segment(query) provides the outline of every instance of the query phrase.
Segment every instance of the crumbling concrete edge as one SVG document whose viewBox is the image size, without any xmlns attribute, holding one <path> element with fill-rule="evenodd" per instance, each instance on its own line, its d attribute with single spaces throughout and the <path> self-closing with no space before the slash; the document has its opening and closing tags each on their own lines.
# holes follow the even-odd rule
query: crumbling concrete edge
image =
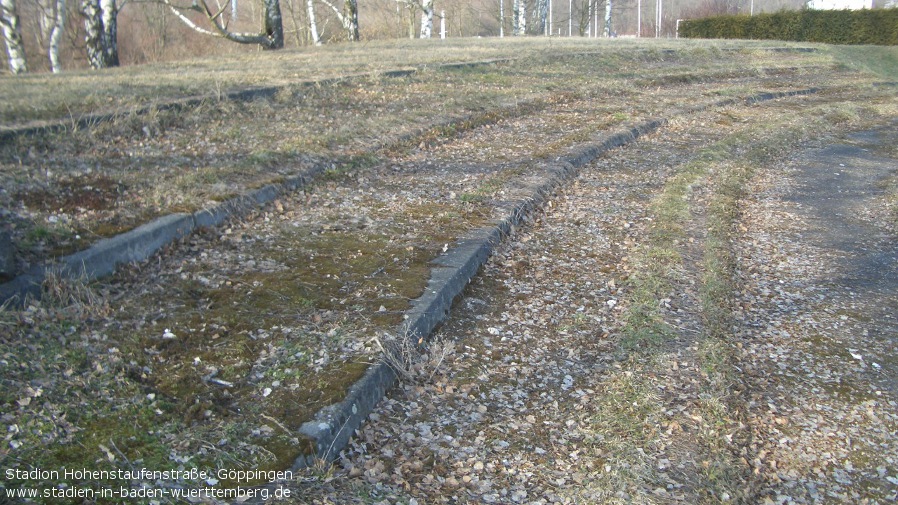
<svg viewBox="0 0 898 505">
<path fill-rule="evenodd" d="M 230 218 L 245 215 L 251 208 L 265 204 L 283 194 L 307 185 L 314 177 L 323 172 L 332 160 L 321 163 L 310 169 L 279 184 L 272 184 L 214 206 L 187 215 L 193 221 L 182 222 L 183 214 L 168 215 L 117 236 L 101 240 L 87 249 L 61 259 L 52 265 L 37 265 L 12 280 L 0 285 L 0 305 L 12 300 L 20 304 L 29 296 L 35 298 L 40 296 L 40 286 L 45 278 L 48 268 L 55 268 L 59 273 L 72 277 L 82 277 L 85 273 L 88 280 L 112 273 L 116 265 L 146 259 L 162 247 L 191 233 L 198 228 L 216 226 Z M 438 123 L 393 138 L 387 144 L 399 145 L 425 133 L 434 128 L 447 127 L 473 119 L 474 114 L 446 119 Z M 147 239 L 153 242 L 155 234 L 165 238 L 153 246 L 144 245 Z M 490 60 L 471 64 L 498 64 L 502 62 Z M 379 145 L 371 148 L 370 153 L 375 153 L 384 146 Z M 516 107 L 521 104 L 501 106 L 498 110 Z"/>
<path fill-rule="evenodd" d="M 632 143 L 641 136 L 655 131 L 668 123 L 666 118 L 647 120 L 639 124 L 605 136 L 552 163 L 547 163 L 546 174 L 528 187 L 529 195 L 517 201 L 504 204 L 505 217 L 484 228 L 474 230 L 458 240 L 446 253 L 435 259 L 430 278 L 424 293 L 412 302 L 412 306 L 405 314 L 405 322 L 397 329 L 396 334 L 411 339 L 429 338 L 434 330 L 447 318 L 453 303 L 486 262 L 498 245 L 528 218 L 532 212 L 541 207 L 552 192 L 567 180 L 577 175 L 581 168 L 612 149 Z M 312 420 L 303 424 L 299 430 L 311 450 L 294 461 L 293 470 L 314 466 L 320 461 L 333 462 L 348 444 L 351 437 L 386 394 L 397 382 L 397 374 L 385 361 L 370 366 L 364 375 L 350 387 L 344 400 L 326 407 L 319 411 Z M 743 100 L 748 104 L 784 97 L 806 95 L 818 92 L 817 88 L 784 92 L 761 93 Z M 674 114 L 690 113 L 738 103 L 738 99 L 729 99 L 680 111 Z"/>
<path fill-rule="evenodd" d="M 547 166 L 545 175 L 526 187 L 518 188 L 529 194 L 523 198 L 502 205 L 504 217 L 486 227 L 477 229 L 460 238 L 446 253 L 435 259 L 430 278 L 423 294 L 412 302 L 412 306 L 405 314 L 405 322 L 395 331 L 404 338 L 416 339 L 427 338 L 446 319 L 453 303 L 486 262 L 499 244 L 527 219 L 530 214 L 542 206 L 555 189 L 577 174 L 581 168 L 605 152 L 632 142 L 640 136 L 652 132 L 667 123 L 665 119 L 654 119 L 606 136 Z M 397 380 L 396 372 L 386 362 L 380 362 L 369 367 L 363 377 L 350 387 L 345 400 L 324 408 L 310 421 L 301 425 L 300 433 L 309 443 L 312 451 L 297 458 L 292 468 L 297 469 L 314 465 L 320 460 L 333 461 L 346 446 L 353 434 Z"/>
<path fill-rule="evenodd" d="M 143 261 L 164 247 L 191 234 L 200 228 L 217 226 L 229 219 L 240 217 L 261 206 L 308 184 L 326 168 L 320 164 L 278 184 L 271 184 L 213 206 L 189 214 L 177 213 L 161 217 L 114 237 L 102 239 L 86 249 L 64 257 L 52 264 L 36 265 L 11 281 L 0 285 L 0 305 L 8 302 L 20 305 L 29 297 L 38 298 L 47 273 L 51 269 L 61 275 L 73 278 L 95 279 L 113 273 L 116 267 L 122 264 Z"/>
<path fill-rule="evenodd" d="M 252 86 L 233 90 L 214 95 L 198 95 L 160 101 L 154 101 L 144 105 L 108 112 L 86 114 L 66 120 L 50 120 L 32 124 L 9 127 L 0 125 L 0 141 L 11 141 L 17 137 L 85 129 L 101 123 L 113 121 L 120 117 L 132 115 L 143 115 L 155 110 L 168 110 L 177 111 L 191 107 L 196 107 L 209 100 L 249 101 L 274 97 L 289 86 L 312 87 L 334 86 L 358 79 L 377 77 L 399 78 L 411 76 L 426 68 L 451 70 L 461 68 L 496 65 L 514 61 L 510 58 L 502 59 L 428 65 L 423 64 L 414 67 L 350 74 L 275 86 Z"/>
</svg>

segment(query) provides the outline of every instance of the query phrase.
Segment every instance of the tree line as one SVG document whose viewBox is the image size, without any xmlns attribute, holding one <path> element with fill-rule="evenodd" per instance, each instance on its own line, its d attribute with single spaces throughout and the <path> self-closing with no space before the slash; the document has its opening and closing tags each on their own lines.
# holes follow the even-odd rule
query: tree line
<svg viewBox="0 0 898 505">
<path fill-rule="evenodd" d="M 739 12 L 741 0 L 364 0 L 361 6 L 357 0 L 0 0 L 0 21 L 10 73 L 17 74 L 34 71 L 62 72 L 64 68 L 90 67 L 94 69 L 195 56 L 208 56 L 231 51 L 222 45 L 207 43 L 213 38 L 230 42 L 232 46 L 277 50 L 287 46 L 318 45 L 332 41 L 357 41 L 364 38 L 388 38 L 405 37 L 537 35 L 609 37 L 622 33 L 637 36 L 674 36 L 677 16 L 689 10 L 723 14 Z M 804 0 L 755 0 L 753 4 L 781 5 Z M 666 7 L 663 15 L 655 9 L 662 1 Z M 364 12 L 365 30 L 360 26 L 360 12 Z"/>
</svg>

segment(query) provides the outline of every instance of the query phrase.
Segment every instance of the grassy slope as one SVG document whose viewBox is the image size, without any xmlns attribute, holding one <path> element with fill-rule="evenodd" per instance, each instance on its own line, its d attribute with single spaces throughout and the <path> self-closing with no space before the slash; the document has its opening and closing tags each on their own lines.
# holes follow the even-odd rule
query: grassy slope
<svg viewBox="0 0 898 505">
<path fill-rule="evenodd" d="M 442 41 L 400 40 L 368 42 L 363 44 L 342 44 L 222 58 L 110 69 L 101 72 L 79 71 L 60 75 L 32 74 L 21 76 L 0 76 L 0 125 L 9 126 L 41 120 L 65 119 L 92 112 L 131 107 L 160 99 L 200 95 L 214 98 L 223 90 L 252 86 L 286 86 L 302 82 L 354 74 L 449 63 L 551 55 L 558 52 L 587 51 L 615 52 L 622 48 L 645 48 L 674 47 L 672 42 L 626 40 L 600 41 L 577 38 L 537 39 L 508 39 L 454 39 Z M 675 47 L 738 47 L 739 42 L 721 41 L 678 41 Z M 784 45 L 776 43 L 755 43 L 753 47 Z"/>
<path fill-rule="evenodd" d="M 254 458 L 233 448 L 234 441 L 259 427 L 239 418 L 217 426 L 201 421 L 210 405 L 190 404 L 193 392 L 187 387 L 182 398 L 177 396 L 178 386 L 160 387 L 166 378 L 147 379 L 142 357 L 135 359 L 128 352 L 140 353 L 145 344 L 136 336 L 107 343 L 96 320 L 117 320 L 102 303 L 93 308 L 91 298 L 82 292 L 61 292 L 56 307 L 35 305 L 29 313 L 3 313 L 0 326 L 4 333 L 4 407 L 20 433 L 14 456 L 23 460 L 39 457 L 46 465 L 91 466 L 104 459 L 116 466 L 138 458 L 148 466 L 161 467 L 174 455 L 185 457 L 198 446 L 207 452 L 202 463 L 217 466 L 246 464 L 233 457 Z M 39 91 L 40 86 L 58 84 L 58 76 L 31 76 L 34 93 L 29 106 L 39 118 L 59 116 L 59 102 L 80 102 L 87 107 L 138 103 L 155 97 L 208 92 L 218 86 L 276 83 L 422 63 L 528 56 L 539 61 L 547 55 L 594 51 L 601 57 L 570 60 L 583 67 L 584 80 L 571 83 L 577 66 L 550 74 L 543 67 L 522 65 L 449 77 L 441 72 L 430 73 L 408 82 L 365 81 L 356 92 L 390 88 L 398 96 L 401 86 L 413 84 L 423 103 L 436 96 L 455 107 L 441 113 L 463 113 L 489 107 L 489 103 L 468 100 L 472 82 L 495 89 L 495 98 L 548 97 L 564 92 L 601 97 L 613 91 L 626 94 L 611 115 L 625 116 L 659 111 L 639 111 L 639 100 L 650 100 L 631 86 L 637 78 L 658 87 L 681 84 L 732 71 L 734 65 L 720 47 L 739 48 L 741 43 L 688 42 L 548 40 L 529 39 L 520 41 L 454 41 L 449 44 L 400 42 L 363 46 L 336 46 L 319 50 L 263 55 L 253 63 L 265 63 L 268 71 L 236 72 L 226 69 L 241 68 L 241 61 L 222 62 L 218 68 L 208 68 L 199 63 L 147 68 L 119 69 L 98 75 L 80 74 L 68 80 L 72 90 Z M 281 437 L 266 449 L 283 465 L 295 451 L 289 438 Z M 285 106 L 283 100 L 246 113 L 241 121 L 259 121 L 267 109 Z M 123 89 L 125 80 L 132 83 L 121 103 L 100 98 L 111 90 Z M 827 52 L 790 63 L 818 65 L 830 58 Z M 336 141 L 322 149 L 325 156 L 339 154 L 347 145 Z M 36 361 L 16 371 L 8 367 L 27 355 Z M 330 104 L 333 96 L 325 93 L 304 108 Z M 29 335 L 32 349 L 23 350 L 13 335 Z M 759 68 L 773 65 L 777 59 L 759 55 L 755 63 Z M 553 148 L 560 151 L 581 137 L 572 134 Z M 520 148 L 548 157 L 544 144 Z M 423 106 L 418 112 L 422 126 L 433 120 Z M 6 97 L 20 81 L 1 82 Z M 246 349 L 251 355 L 238 357 L 245 362 L 258 358 L 257 349 Z M 431 132 L 431 136 L 452 138 L 458 131 Z M 398 122 L 378 134 L 387 135 L 403 126 Z M 10 111 L 5 117 L 23 121 L 22 112 Z M 51 451 L 40 451 L 39 441 L 51 441 Z M 858 55 L 835 51 L 855 62 L 863 60 Z M 651 52 L 652 69 L 648 71 L 643 52 Z M 198 287 L 186 286 L 186 296 L 197 296 Z M 596 87 L 586 77 L 597 79 L 602 74 L 606 80 Z M 193 349 L 179 351 L 190 359 L 181 366 L 189 367 Z M 675 48 L 682 53 L 675 57 L 660 51 Z M 121 418 L 130 420 L 123 431 L 121 423 L 108 421 Z M 141 309 L 132 302 L 120 304 L 134 311 Z M 272 321 L 256 321 L 259 328 L 272 326 Z M 338 177 L 327 184 L 340 185 L 347 182 Z M 135 86 L 138 81 L 158 85 Z M 237 143 L 237 133 L 226 140 Z M 325 139 L 330 132 L 315 132 Z M 750 44 L 751 49 L 769 44 Z M 265 163 L 256 168 L 264 174 Z"/>
</svg>

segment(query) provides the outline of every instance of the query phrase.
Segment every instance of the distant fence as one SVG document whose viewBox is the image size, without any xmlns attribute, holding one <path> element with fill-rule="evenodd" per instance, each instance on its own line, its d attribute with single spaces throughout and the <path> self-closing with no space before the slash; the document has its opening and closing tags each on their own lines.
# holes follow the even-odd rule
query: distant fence
<svg viewBox="0 0 898 505">
<path fill-rule="evenodd" d="M 784 11 L 770 14 L 721 16 L 681 21 L 679 25 L 679 36 L 684 38 L 761 39 L 853 45 L 865 44 L 874 45 L 898 45 L 898 8 L 890 9 L 860 10 L 818 10 Z"/>
</svg>

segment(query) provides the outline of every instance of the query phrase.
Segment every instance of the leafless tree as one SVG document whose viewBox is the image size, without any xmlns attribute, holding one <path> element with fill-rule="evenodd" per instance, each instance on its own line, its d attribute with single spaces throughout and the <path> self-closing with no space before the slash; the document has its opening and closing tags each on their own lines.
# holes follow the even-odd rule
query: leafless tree
<svg viewBox="0 0 898 505">
<path fill-rule="evenodd" d="M 549 2 L 548 0 L 536 0 L 533 17 L 534 21 L 534 34 L 545 34 L 547 29 Z"/>
<path fill-rule="evenodd" d="M 346 34 L 347 40 L 352 41 L 359 41 L 359 26 L 358 7 L 357 0 L 343 0 L 342 10 L 334 1 L 328 0 L 319 0 L 325 5 L 331 9 L 341 24 Z"/>
<path fill-rule="evenodd" d="M 50 70 L 54 73 L 60 73 L 62 70 L 62 64 L 60 58 L 60 46 L 65 29 L 67 4 L 66 0 L 40 0 L 37 2 L 40 31 L 42 49 L 45 50 L 49 60 Z"/>
<path fill-rule="evenodd" d="M 421 39 L 430 39 L 432 35 L 434 10 L 434 0 L 422 0 L 421 7 L 422 12 L 420 36 Z"/>
<path fill-rule="evenodd" d="M 85 40 L 88 62 L 92 69 L 97 69 L 119 66 L 117 31 L 117 19 L 119 8 L 115 0 L 82 0 L 82 15 L 84 16 Z"/>
<path fill-rule="evenodd" d="M 180 3 L 176 0 L 160 0 L 185 24 L 199 33 L 222 38 L 239 44 L 256 44 L 265 49 L 280 49 L 284 47 L 284 39 L 283 22 L 279 0 L 262 0 L 263 10 L 263 25 L 261 31 L 257 33 L 247 32 L 233 32 L 228 29 L 231 18 L 228 14 L 230 3 L 219 4 L 214 7 L 209 5 L 208 0 L 193 0 L 190 5 Z M 208 24 L 208 28 L 199 25 L 188 16 L 188 12 L 200 13 Z"/>
<path fill-rule="evenodd" d="M 314 6 L 314 0 L 307 0 L 307 10 L 309 22 L 310 35 L 312 42 L 316 45 L 321 45 L 322 41 L 318 31 L 316 20 L 316 16 Z"/>
<path fill-rule="evenodd" d="M 10 71 L 14 74 L 19 74 L 27 72 L 26 54 L 22 37 L 16 2 L 15 0 L 0 0 L 0 26 L 7 49 L 8 63 Z"/>
<path fill-rule="evenodd" d="M 607 38 L 612 36 L 612 0 L 605 0 L 605 10 L 603 36 Z"/>
<path fill-rule="evenodd" d="M 513 34 L 516 36 L 521 36 L 526 34 L 527 26 L 527 9 L 525 0 L 513 0 Z"/>
</svg>

